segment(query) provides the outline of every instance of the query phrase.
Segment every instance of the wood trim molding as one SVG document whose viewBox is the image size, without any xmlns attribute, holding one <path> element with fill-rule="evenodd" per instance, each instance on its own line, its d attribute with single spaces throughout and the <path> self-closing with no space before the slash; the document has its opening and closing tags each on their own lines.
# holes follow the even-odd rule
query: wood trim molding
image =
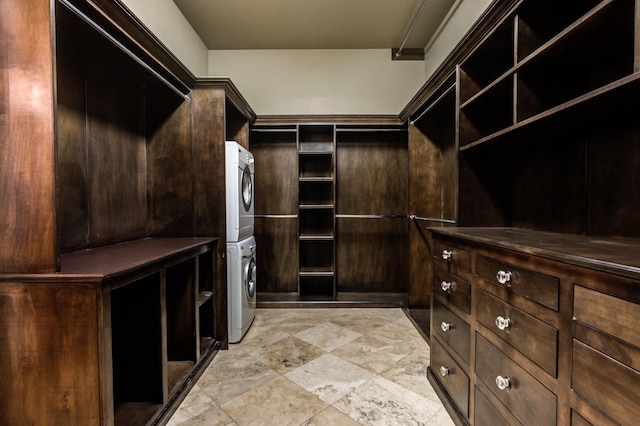
<svg viewBox="0 0 640 426">
<path fill-rule="evenodd" d="M 399 119 L 403 122 L 407 121 L 414 114 L 427 103 L 433 94 L 449 77 L 454 72 L 457 65 L 472 52 L 473 52 L 484 38 L 495 28 L 497 24 L 508 16 L 517 4 L 523 0 L 495 0 L 481 16 L 471 29 L 465 35 L 433 74 L 399 114 Z"/>
<path fill-rule="evenodd" d="M 196 78 L 193 86 L 194 90 L 218 89 L 222 89 L 224 90 L 228 100 L 230 100 L 238 111 L 252 123 L 256 120 L 256 114 L 230 78 L 226 77 L 201 77 Z"/>
<path fill-rule="evenodd" d="M 343 115 L 262 115 L 257 117 L 254 124 L 256 126 L 279 126 L 314 123 L 330 123 L 350 125 L 374 125 L 401 126 L 404 122 L 396 115 L 378 115 L 354 114 L 352 115 L 347 114 Z"/>
</svg>

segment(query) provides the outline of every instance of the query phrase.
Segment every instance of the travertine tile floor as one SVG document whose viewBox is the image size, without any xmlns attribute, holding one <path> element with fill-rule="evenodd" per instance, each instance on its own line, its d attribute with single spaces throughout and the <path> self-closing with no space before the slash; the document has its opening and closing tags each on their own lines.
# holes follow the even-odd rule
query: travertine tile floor
<svg viewBox="0 0 640 426">
<path fill-rule="evenodd" d="M 429 347 L 401 309 L 352 309 L 258 309 L 253 325 L 241 343 L 230 346 L 229 351 L 220 351 L 169 422 L 169 426 L 216 425 L 428 425 L 454 425 L 426 378 L 426 370 L 429 360 Z"/>
</svg>

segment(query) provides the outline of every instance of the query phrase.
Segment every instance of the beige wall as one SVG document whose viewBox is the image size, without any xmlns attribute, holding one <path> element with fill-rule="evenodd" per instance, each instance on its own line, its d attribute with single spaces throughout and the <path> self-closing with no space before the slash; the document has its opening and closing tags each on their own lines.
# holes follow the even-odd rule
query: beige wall
<svg viewBox="0 0 640 426">
<path fill-rule="evenodd" d="M 424 82 L 424 63 L 420 61 L 392 61 L 390 49 L 367 49 L 363 50 L 223 50 L 209 51 L 209 71 L 212 75 L 229 76 L 256 112 L 261 115 L 276 114 L 398 114 Z"/>
<path fill-rule="evenodd" d="M 143 22 L 195 76 L 204 76 L 208 74 L 208 49 L 190 25 L 172 0 L 121 0 L 125 5 Z"/>
<path fill-rule="evenodd" d="M 454 4 L 446 19 L 442 24 L 426 48 L 425 53 L 425 78 L 428 79 L 437 69 L 482 14 L 492 2 L 492 0 L 460 0 Z"/>
</svg>

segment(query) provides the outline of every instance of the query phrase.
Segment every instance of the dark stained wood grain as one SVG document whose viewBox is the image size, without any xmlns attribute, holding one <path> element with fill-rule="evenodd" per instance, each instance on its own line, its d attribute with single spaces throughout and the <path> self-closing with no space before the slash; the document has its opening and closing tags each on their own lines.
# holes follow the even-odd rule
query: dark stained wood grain
<svg viewBox="0 0 640 426">
<path fill-rule="evenodd" d="M 470 357 L 470 345 L 471 337 L 469 324 L 449 309 L 443 304 L 434 298 L 434 302 L 431 307 L 433 326 L 432 328 L 441 340 L 449 345 L 464 362 L 468 365 Z M 442 328 L 443 323 L 451 327 L 446 330 Z"/>
<path fill-rule="evenodd" d="M 511 411 L 523 424 L 548 425 L 556 423 L 556 397 L 532 376 L 483 337 L 476 333 L 476 370 L 479 380 L 483 381 L 491 390 Z M 495 380 L 498 375 L 511 378 L 512 386 L 503 392 L 496 387 Z"/>
<path fill-rule="evenodd" d="M 0 203 L 4 208 L 0 220 L 0 272 L 25 272 L 46 273 L 56 271 L 57 264 L 55 198 L 54 74 L 51 42 L 52 26 L 50 1 L 22 1 L 8 0 L 0 6 L 0 36 L 2 53 L 0 59 L 0 140 Z"/>
<path fill-rule="evenodd" d="M 85 53 L 72 40 L 63 33 L 58 32 L 57 47 L 57 107 L 56 112 L 57 162 L 57 215 L 60 250 L 66 252 L 89 246 L 89 203 L 88 164 L 85 133 L 86 114 Z"/>
<path fill-rule="evenodd" d="M 255 214 L 295 215 L 298 211 L 298 166 L 296 140 L 296 132 L 268 133 L 254 132 L 251 136 L 251 150 L 255 159 Z"/>
<path fill-rule="evenodd" d="M 574 339 L 573 352 L 573 363 L 572 378 L 573 390 L 592 404 L 599 408 L 609 416 L 621 424 L 632 424 L 640 415 L 640 408 L 637 403 L 637 396 L 640 392 L 640 374 L 627 366 L 614 360 Z"/>
<path fill-rule="evenodd" d="M 142 88 L 118 74 L 116 70 L 96 62 L 88 63 L 87 82 L 87 146 L 89 167 L 90 235 L 90 245 L 102 245 L 146 236 L 147 228 L 146 155 L 144 92 Z"/>
<path fill-rule="evenodd" d="M 226 241 L 226 206 L 225 183 L 225 92 L 223 88 L 201 88 L 193 91 L 193 147 L 195 184 L 194 188 L 195 236 L 218 236 L 221 241 Z M 226 295 L 227 279 L 225 254 L 226 250 L 226 244 L 220 244 L 217 248 L 217 275 L 214 293 L 218 295 L 215 302 L 214 312 L 215 318 L 215 337 L 219 339 L 224 350 L 228 347 L 227 332 L 227 299 Z"/>
<path fill-rule="evenodd" d="M 336 284 L 338 292 L 407 292 L 408 275 L 407 258 L 408 260 L 407 232 L 408 220 L 395 218 L 377 219 L 338 218 L 336 226 L 337 233 L 336 240 Z"/>
<path fill-rule="evenodd" d="M 450 398 L 454 400 L 457 405 L 457 409 L 461 411 L 463 416 L 468 417 L 469 413 L 470 391 L 470 382 L 469 378 L 465 372 L 451 356 L 438 340 L 434 339 L 432 334 L 431 345 L 431 358 L 430 367 L 438 381 L 446 390 Z M 440 372 L 441 367 L 448 369 L 447 374 L 443 376 Z"/>
<path fill-rule="evenodd" d="M 0 391 L 0 417 L 5 425 L 42 424 L 46 418 L 46 423 L 60 425 L 101 425 L 100 403 L 106 397 L 99 392 L 100 380 L 104 372 L 98 364 L 99 354 L 102 348 L 96 324 L 99 318 L 98 293 L 93 285 L 80 283 L 23 283 L 10 281 L 0 284 L 0 340 L 8 343 L 0 345 L 0 372 L 4 378 Z"/>
<path fill-rule="evenodd" d="M 153 236 L 187 236 L 194 235 L 194 190 L 195 180 L 191 147 L 190 101 L 156 92 L 149 95 L 147 99 L 147 160 L 148 222 L 149 234 Z"/>
<path fill-rule="evenodd" d="M 403 132 L 348 133 L 338 132 L 336 162 L 336 202 L 338 214 L 406 214 L 408 205 L 408 165 L 407 134 Z"/>
<path fill-rule="evenodd" d="M 260 293 L 284 293 L 297 292 L 298 282 L 298 240 L 297 236 L 298 222 L 295 218 L 255 218 L 255 235 L 257 247 L 257 269 L 258 279 L 257 284 L 258 296 L 260 300 Z"/>
</svg>

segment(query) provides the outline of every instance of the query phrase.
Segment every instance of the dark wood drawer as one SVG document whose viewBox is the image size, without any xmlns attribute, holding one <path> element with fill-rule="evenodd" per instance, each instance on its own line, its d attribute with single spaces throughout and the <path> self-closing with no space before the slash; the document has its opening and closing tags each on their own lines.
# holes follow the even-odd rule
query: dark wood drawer
<svg viewBox="0 0 640 426">
<path fill-rule="evenodd" d="M 510 344 L 552 375 L 557 377 L 557 355 L 558 333 L 557 329 L 538 319 L 483 291 L 478 288 L 475 301 L 478 321 L 490 329 L 501 338 Z"/>
<path fill-rule="evenodd" d="M 456 362 L 439 343 L 436 338 L 431 337 L 431 366 L 434 374 L 450 396 L 457 404 L 460 411 L 467 417 L 469 413 L 469 378 Z"/>
<path fill-rule="evenodd" d="M 629 343 L 640 348 L 640 304 L 635 303 L 580 286 L 576 285 L 574 288 L 574 317 L 577 321 L 590 326 Z"/>
<path fill-rule="evenodd" d="M 475 405 L 474 412 L 475 426 L 510 426 L 510 423 L 503 418 L 479 389 L 475 387 Z"/>
<path fill-rule="evenodd" d="M 451 264 L 468 271 L 471 269 L 471 255 L 470 251 L 443 241 L 435 240 L 434 245 L 433 256 L 438 259 L 439 259 L 448 264 Z"/>
<path fill-rule="evenodd" d="M 470 338 L 470 328 L 468 324 L 444 305 L 434 299 L 432 310 L 433 315 L 432 320 L 432 327 L 436 334 L 454 350 L 467 365 L 469 364 Z"/>
<path fill-rule="evenodd" d="M 469 283 L 455 275 L 443 270 L 438 267 L 434 267 L 433 278 L 433 287 L 436 293 L 442 295 L 451 303 L 459 307 L 466 312 L 470 314 L 471 288 Z"/>
<path fill-rule="evenodd" d="M 520 422 L 527 425 L 551 425 L 556 424 L 556 412 L 557 404 L 556 397 L 553 393 L 481 335 L 476 334 L 476 374 L 503 403 Z M 500 386 L 506 387 L 501 390 Z"/>
<path fill-rule="evenodd" d="M 636 425 L 640 416 L 640 405 L 638 401 L 640 393 L 640 373 L 629 367 L 579 341 L 574 339 L 573 346 L 572 390 L 613 419 L 623 425 Z"/>
<path fill-rule="evenodd" d="M 476 274 L 481 278 L 495 285 L 507 288 L 515 293 L 535 301 L 554 310 L 558 311 L 559 291 L 559 282 L 558 278 L 542 274 L 481 255 L 477 256 Z"/>
</svg>

